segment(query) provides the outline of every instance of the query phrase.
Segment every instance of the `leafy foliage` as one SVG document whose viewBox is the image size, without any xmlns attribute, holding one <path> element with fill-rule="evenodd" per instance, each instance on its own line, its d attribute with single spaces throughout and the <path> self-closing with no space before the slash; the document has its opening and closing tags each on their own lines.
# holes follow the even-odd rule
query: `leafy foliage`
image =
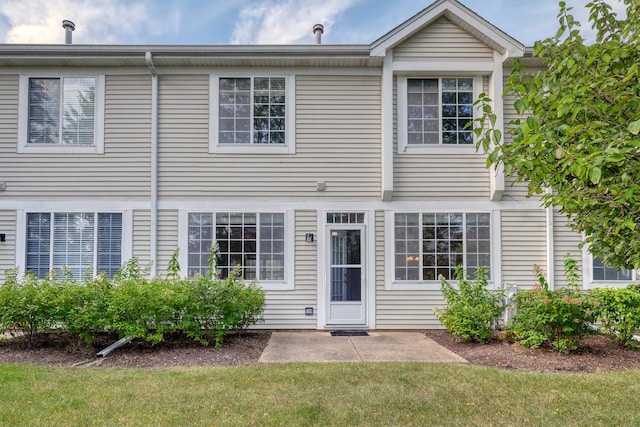
<svg viewBox="0 0 640 427">
<path fill-rule="evenodd" d="M 598 302 L 585 293 L 580 291 L 577 270 L 577 263 L 569 257 L 565 261 L 565 269 L 567 273 L 568 285 L 563 288 L 551 290 L 545 277 L 538 265 L 533 268 L 538 281 L 534 289 L 517 292 L 515 297 L 516 303 L 516 312 L 507 331 L 507 335 L 524 346 L 536 348 L 545 345 L 551 346 L 561 353 L 567 353 L 577 349 L 582 338 L 594 332 L 590 325 L 596 321 L 596 313 L 593 309 L 598 307 Z"/>
<path fill-rule="evenodd" d="M 598 319 L 602 329 L 610 335 L 614 342 L 633 347 L 639 347 L 640 343 L 633 339 L 634 334 L 640 333 L 640 289 L 632 287 L 614 289 L 608 288 L 596 289 L 592 290 L 593 297 L 599 302 Z"/>
<path fill-rule="evenodd" d="M 455 277 L 458 284 L 458 289 L 441 277 L 441 287 L 447 306 L 445 311 L 434 310 L 439 320 L 453 335 L 466 340 L 481 342 L 488 342 L 493 336 L 495 325 L 503 310 L 502 303 L 503 292 L 488 290 L 487 271 L 485 267 L 480 267 L 476 270 L 475 279 L 470 282 L 466 276 L 462 267 L 458 266 L 455 272 Z"/>
<path fill-rule="evenodd" d="M 218 280 L 212 271 L 206 277 L 180 278 L 176 250 L 169 265 L 167 276 L 148 279 L 148 269 L 141 267 L 136 258 L 130 259 L 110 281 L 103 273 L 94 278 L 87 277 L 82 280 L 72 280 L 68 274 L 61 279 L 56 278 L 54 271 L 48 278 L 41 280 L 29 274 L 19 281 L 17 269 L 8 271 L 7 278 L 0 288 L 0 332 L 22 332 L 30 338 L 37 334 L 56 330 L 65 331 L 90 344 L 101 331 L 113 332 L 122 337 L 142 338 L 152 343 L 161 342 L 167 332 L 180 331 L 202 344 L 221 346 L 225 335 L 232 331 L 237 332 L 261 321 L 265 305 L 265 293 L 254 284 L 245 284 L 237 271 L 224 280 Z"/>
<path fill-rule="evenodd" d="M 475 129 L 479 139 L 478 145 L 488 154 L 487 164 L 503 165 L 505 172 L 528 184 L 529 194 L 540 194 L 546 205 L 557 206 L 572 219 L 572 226 L 587 236 L 591 252 L 606 264 L 618 267 L 640 268 L 640 89 L 640 2 L 636 0 L 622 0 L 626 6 L 626 17 L 620 20 L 604 0 L 595 0 L 588 3 L 589 19 L 596 33 L 595 42 L 588 44 L 580 32 L 580 24 L 574 19 L 564 1 L 560 1 L 559 28 L 555 36 L 535 43 L 533 55 L 544 63 L 544 69 L 528 69 L 517 59 L 506 85 L 506 92 L 516 98 L 515 108 L 522 118 L 510 121 L 505 140 L 496 125 L 496 116 L 491 107 L 491 100 L 483 93 L 476 103 L 482 114 Z M 543 192 L 550 187 L 554 192 Z"/>
</svg>

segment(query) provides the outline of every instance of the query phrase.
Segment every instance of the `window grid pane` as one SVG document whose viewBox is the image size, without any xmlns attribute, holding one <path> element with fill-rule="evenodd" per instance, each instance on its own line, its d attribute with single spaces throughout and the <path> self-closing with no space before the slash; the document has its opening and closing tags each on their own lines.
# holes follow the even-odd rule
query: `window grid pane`
<svg viewBox="0 0 640 427">
<path fill-rule="evenodd" d="M 364 224 L 364 212 L 331 212 L 327 214 L 327 223 L 332 224 Z"/>
<path fill-rule="evenodd" d="M 211 247 L 213 243 L 213 215 L 210 213 L 190 213 L 188 216 L 188 273 L 189 277 L 199 275 L 206 276 Z"/>
<path fill-rule="evenodd" d="M 254 115 L 253 134 L 253 144 L 285 144 L 285 78 L 276 78 L 254 77 L 254 93 L 253 97 L 254 103 L 253 111 Z"/>
<path fill-rule="evenodd" d="M 29 78 L 29 92 L 28 143 L 33 144 L 60 144 L 59 137 L 60 109 L 60 78 Z"/>
<path fill-rule="evenodd" d="M 593 260 L 593 280 L 622 281 L 628 281 L 632 280 L 632 271 L 624 268 L 618 269 L 614 267 L 605 266 L 600 258 L 594 257 Z"/>
<path fill-rule="evenodd" d="M 259 215 L 260 219 L 259 235 L 260 244 L 259 249 L 260 255 L 260 268 L 259 279 L 268 281 L 271 280 L 284 280 L 284 264 L 285 260 L 284 247 L 284 214 L 280 213 L 263 213 Z"/>
<path fill-rule="evenodd" d="M 454 272 L 457 265 L 463 264 L 464 258 L 462 229 L 463 223 L 463 216 L 459 213 L 439 213 L 437 214 L 423 214 L 423 263 L 423 280 L 438 280 L 438 277 L 442 275 L 447 280 L 454 278 Z"/>
<path fill-rule="evenodd" d="M 490 278 L 490 223 L 489 214 L 485 213 L 481 214 L 475 213 L 466 215 L 467 222 L 466 227 L 466 253 L 467 265 L 466 269 L 467 275 L 471 278 L 475 278 L 475 274 L 478 267 L 482 266 L 486 267 L 488 274 Z"/>
<path fill-rule="evenodd" d="M 122 261 L 121 257 L 122 249 L 122 213 L 98 213 L 98 220 L 97 261 L 97 273 L 105 272 L 109 278 L 112 278 L 121 266 Z"/>
<path fill-rule="evenodd" d="M 395 280 L 419 280 L 420 258 L 419 248 L 420 244 L 419 225 L 419 214 L 395 214 L 395 255 L 396 259 L 395 266 Z"/>
<path fill-rule="evenodd" d="M 407 86 L 408 91 L 407 96 L 408 103 L 407 108 L 408 115 L 407 119 L 408 139 L 408 143 L 417 145 L 426 144 L 439 144 L 439 126 L 440 118 L 439 114 L 438 87 L 438 79 L 409 79 Z"/>
<path fill-rule="evenodd" d="M 256 270 L 257 248 L 257 222 L 255 213 L 216 213 L 216 239 L 220 247 L 219 256 L 220 254 L 219 273 L 221 278 L 226 278 L 237 266 L 241 266 L 242 276 L 245 280 L 252 280 L 257 278 Z"/>
<path fill-rule="evenodd" d="M 442 80 L 442 144 L 473 144 L 472 130 L 472 126 L 466 127 L 473 120 L 473 79 L 469 78 L 448 78 Z"/>
<path fill-rule="evenodd" d="M 58 275 L 62 275 L 62 267 L 65 266 L 70 270 L 72 277 L 77 279 L 82 278 L 93 263 L 94 257 L 94 213 L 54 213 L 53 268 L 57 271 Z"/>
<path fill-rule="evenodd" d="M 26 270 L 34 273 L 41 278 L 45 278 L 50 270 L 50 244 L 51 222 L 51 214 L 47 213 L 27 213 L 27 251 Z"/>
<path fill-rule="evenodd" d="M 246 144 L 250 143 L 251 104 L 251 78 L 220 78 L 219 105 L 219 141 L 223 144 Z"/>
<path fill-rule="evenodd" d="M 95 94 L 95 78 L 65 78 L 63 81 L 63 98 L 62 141 L 64 144 L 81 145 L 88 145 L 93 144 L 94 138 L 94 116 Z"/>
</svg>

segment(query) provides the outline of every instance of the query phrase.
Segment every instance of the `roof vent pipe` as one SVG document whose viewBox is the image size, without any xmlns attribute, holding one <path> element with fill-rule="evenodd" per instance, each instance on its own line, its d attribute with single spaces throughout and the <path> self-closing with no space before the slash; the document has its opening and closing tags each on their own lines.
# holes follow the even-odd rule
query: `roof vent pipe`
<svg viewBox="0 0 640 427">
<path fill-rule="evenodd" d="M 63 20 L 62 22 L 62 26 L 65 30 L 65 44 L 72 44 L 72 33 L 75 29 L 75 25 L 72 21 L 68 20 Z"/>
<path fill-rule="evenodd" d="M 324 26 L 321 24 L 315 24 L 313 27 L 313 32 L 315 36 L 315 44 L 320 45 L 323 32 L 324 32 Z"/>
</svg>

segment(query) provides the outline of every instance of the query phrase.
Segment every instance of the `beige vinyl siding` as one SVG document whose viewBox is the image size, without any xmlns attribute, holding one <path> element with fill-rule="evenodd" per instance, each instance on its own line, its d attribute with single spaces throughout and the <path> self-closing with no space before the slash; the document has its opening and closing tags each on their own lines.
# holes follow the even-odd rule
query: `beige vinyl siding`
<svg viewBox="0 0 640 427">
<path fill-rule="evenodd" d="M 583 261 L 582 250 L 578 247 L 582 240 L 581 234 L 574 231 L 569 227 L 569 218 L 554 209 L 554 253 L 555 281 L 554 286 L 558 288 L 566 285 L 567 283 L 565 276 L 564 261 L 568 253 L 573 259 L 577 261 L 580 267 L 579 272 L 582 276 Z"/>
<path fill-rule="evenodd" d="M 137 257 L 141 266 L 147 266 L 150 261 L 151 234 L 150 229 L 150 211 L 146 210 L 133 210 L 133 234 L 132 251 L 133 257 Z"/>
<path fill-rule="evenodd" d="M 266 298 L 265 323 L 256 326 L 263 328 L 306 329 L 317 329 L 317 244 L 305 242 L 305 233 L 312 233 L 317 236 L 317 215 L 315 210 L 296 210 L 295 215 L 295 269 L 294 290 L 280 291 L 266 291 Z M 314 316 L 305 316 L 305 307 L 314 307 Z"/>
<path fill-rule="evenodd" d="M 394 61 L 418 61 L 428 59 L 441 58 L 449 60 L 471 61 L 476 60 L 493 60 L 493 50 L 480 41 L 445 18 L 441 17 L 398 46 L 393 49 Z"/>
<path fill-rule="evenodd" d="M 504 284 L 516 284 L 523 288 L 530 288 L 536 281 L 533 271 L 534 264 L 539 265 L 546 274 L 547 270 L 546 261 L 547 254 L 546 231 L 546 212 L 543 208 L 538 210 L 503 210 L 501 214 L 502 272 L 502 280 Z"/>
<path fill-rule="evenodd" d="M 443 328 L 432 310 L 437 307 L 443 309 L 445 306 L 442 294 L 439 290 L 385 290 L 385 279 L 384 268 L 385 264 L 384 217 L 384 211 L 376 211 L 376 252 L 375 256 L 376 268 L 376 329 L 432 329 Z M 386 244 L 393 244 L 391 241 Z"/>
<path fill-rule="evenodd" d="M 167 273 L 167 267 L 173 253 L 178 247 L 178 210 L 158 210 L 158 234 L 157 257 L 157 269 L 156 271 L 158 275 L 163 275 Z M 184 270 L 186 271 L 186 266 L 183 266 Z"/>
<path fill-rule="evenodd" d="M 150 111 L 151 90 L 150 77 L 146 75 L 128 75 L 106 76 L 105 93 L 104 154 L 17 154 L 18 76 L 0 76 L 0 120 L 2 132 L 0 136 L 0 154 L 3 160 L 3 181 L 8 182 L 4 197 L 30 199 L 49 200 L 62 197 L 66 200 L 80 200 L 88 198 L 120 198 L 139 199 L 148 198 L 150 187 Z"/>
<path fill-rule="evenodd" d="M 294 200 L 314 198 L 346 200 L 378 200 L 380 192 L 380 76 L 296 76 L 296 94 L 287 94 L 296 104 L 296 155 L 208 154 L 209 75 L 162 75 L 160 79 L 160 168 L 159 191 L 162 198 L 212 197 L 228 199 L 274 199 Z M 326 192 L 316 191 L 318 181 L 326 182 Z"/>
<path fill-rule="evenodd" d="M 6 236 L 6 242 L 0 242 L 0 285 L 5 279 L 5 270 L 16 267 L 16 211 L 10 210 L 0 210 L 0 233 L 4 233 Z"/>
</svg>

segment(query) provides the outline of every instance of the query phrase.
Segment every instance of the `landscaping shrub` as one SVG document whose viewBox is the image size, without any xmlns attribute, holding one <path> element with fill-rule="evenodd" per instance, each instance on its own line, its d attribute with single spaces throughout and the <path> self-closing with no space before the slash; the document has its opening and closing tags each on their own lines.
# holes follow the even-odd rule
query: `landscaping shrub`
<svg viewBox="0 0 640 427">
<path fill-rule="evenodd" d="M 7 270 L 7 277 L 0 291 L 0 332 L 23 333 L 31 341 L 35 335 L 53 329 L 60 320 L 60 310 L 56 303 L 56 296 L 50 279 L 39 280 L 36 276 L 29 274 L 21 281 L 17 280 L 18 270 Z"/>
<path fill-rule="evenodd" d="M 485 268 L 481 267 L 476 270 L 475 278 L 472 282 L 466 277 L 461 266 L 455 270 L 455 278 L 458 283 L 458 289 L 442 277 L 441 282 L 441 288 L 447 305 L 445 312 L 435 309 L 435 313 L 442 324 L 455 336 L 467 340 L 481 342 L 488 342 L 493 336 L 497 320 L 503 311 L 502 302 L 503 291 L 493 291 L 488 289 L 487 272 Z"/>
<path fill-rule="evenodd" d="M 141 268 L 136 258 L 130 259 L 112 279 L 108 279 L 104 274 L 75 281 L 63 267 L 63 278 L 58 279 L 53 271 L 47 279 L 40 279 L 29 273 L 19 280 L 17 269 L 7 271 L 6 279 L 0 288 L 0 332 L 22 332 L 30 339 L 40 332 L 64 331 L 90 344 L 101 331 L 113 332 L 122 337 L 142 338 L 154 344 L 163 340 L 165 332 L 180 331 L 202 344 L 221 345 L 225 334 L 231 331 L 241 331 L 250 325 L 261 321 L 265 303 L 264 292 L 254 284 L 245 284 L 239 276 L 239 269 L 222 281 L 216 278 L 215 260 L 211 264 L 208 276 L 189 279 L 180 278 L 176 251 L 170 262 L 166 277 L 147 278 L 148 272 Z M 211 255 L 215 259 L 215 248 Z"/>
<path fill-rule="evenodd" d="M 640 343 L 633 339 L 634 334 L 640 333 L 640 288 L 634 285 L 624 288 L 613 289 L 609 288 L 593 289 L 591 292 L 594 299 L 598 301 L 599 305 L 597 313 L 601 329 L 611 336 L 613 342 L 633 347 L 638 347 Z"/>
<path fill-rule="evenodd" d="M 593 333 L 591 325 L 596 319 L 594 308 L 598 304 L 589 295 L 580 291 L 579 286 L 579 278 L 576 261 L 568 257 L 565 261 L 565 269 L 568 283 L 566 287 L 551 291 L 546 280 L 538 265 L 533 268 L 539 282 L 534 289 L 521 291 L 516 294 L 516 312 L 507 331 L 508 335 L 516 341 L 525 346 L 534 348 L 543 345 L 548 345 L 563 353 L 567 353 L 577 349 L 582 338 Z"/>
</svg>

